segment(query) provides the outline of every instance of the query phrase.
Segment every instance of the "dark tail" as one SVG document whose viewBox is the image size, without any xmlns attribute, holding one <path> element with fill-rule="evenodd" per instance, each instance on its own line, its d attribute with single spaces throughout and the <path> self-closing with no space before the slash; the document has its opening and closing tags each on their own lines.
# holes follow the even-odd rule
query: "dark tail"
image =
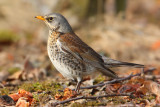
<svg viewBox="0 0 160 107">
<path fill-rule="evenodd" d="M 144 65 L 140 64 L 131 63 L 127 62 L 123 62 L 115 60 L 109 58 L 105 58 L 104 60 L 105 64 L 105 66 L 110 68 L 115 67 L 119 67 L 126 66 L 131 67 L 142 68 L 146 67 Z"/>
<path fill-rule="evenodd" d="M 108 68 L 106 67 L 102 68 L 98 68 L 97 70 L 99 71 L 106 76 L 113 78 L 118 78 L 117 74 Z"/>
</svg>

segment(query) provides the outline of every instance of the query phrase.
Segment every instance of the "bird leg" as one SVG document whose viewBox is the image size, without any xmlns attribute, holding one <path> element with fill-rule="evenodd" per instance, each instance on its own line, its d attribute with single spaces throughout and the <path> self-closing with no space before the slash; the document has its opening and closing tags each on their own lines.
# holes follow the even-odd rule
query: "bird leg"
<svg viewBox="0 0 160 107">
<path fill-rule="evenodd" d="M 75 91 L 77 95 L 79 93 L 80 85 L 81 85 L 81 81 L 78 81 Z"/>
</svg>

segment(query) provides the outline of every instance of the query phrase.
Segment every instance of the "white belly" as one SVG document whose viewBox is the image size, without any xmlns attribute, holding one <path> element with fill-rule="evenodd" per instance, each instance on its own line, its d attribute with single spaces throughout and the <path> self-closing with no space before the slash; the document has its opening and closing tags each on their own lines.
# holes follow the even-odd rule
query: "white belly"
<svg viewBox="0 0 160 107">
<path fill-rule="evenodd" d="M 52 59 L 53 55 L 51 55 L 51 52 L 49 48 L 48 49 L 48 54 L 51 61 L 55 68 L 65 77 L 69 79 L 75 80 L 74 79 L 73 74 L 71 74 L 71 72 L 69 68 L 65 66 L 66 65 L 58 60 L 54 60 L 53 57 Z"/>
<path fill-rule="evenodd" d="M 70 72 L 69 68 L 67 68 L 64 64 L 59 62 L 60 61 L 52 60 L 51 60 L 55 68 L 65 77 L 69 79 L 73 79 L 74 80 L 73 76 Z"/>
</svg>

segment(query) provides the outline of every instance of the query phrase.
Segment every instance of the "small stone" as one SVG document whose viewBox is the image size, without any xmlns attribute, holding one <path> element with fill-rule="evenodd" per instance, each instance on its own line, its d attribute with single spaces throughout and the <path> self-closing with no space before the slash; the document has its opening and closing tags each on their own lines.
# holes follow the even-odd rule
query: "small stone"
<svg viewBox="0 0 160 107">
<path fill-rule="evenodd" d="M 5 106 L 3 105 L 10 106 L 15 105 L 15 103 L 13 99 L 9 96 L 7 95 L 2 95 L 4 96 L 0 96 L 0 106 Z"/>
</svg>

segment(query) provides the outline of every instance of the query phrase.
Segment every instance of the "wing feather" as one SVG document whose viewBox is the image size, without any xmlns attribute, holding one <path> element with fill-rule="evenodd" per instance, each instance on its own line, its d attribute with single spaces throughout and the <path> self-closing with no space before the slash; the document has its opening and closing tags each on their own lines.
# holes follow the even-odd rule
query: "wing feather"
<svg viewBox="0 0 160 107">
<path fill-rule="evenodd" d="M 73 33 L 72 34 L 68 33 L 64 34 L 63 33 L 60 37 L 59 41 L 64 45 L 61 46 L 63 46 L 62 48 L 67 51 L 68 51 L 75 56 L 75 57 L 88 62 L 93 63 L 104 63 L 103 58 L 102 60 L 102 56 L 101 56 L 97 53 L 90 47 L 85 43 L 77 36 Z"/>
<path fill-rule="evenodd" d="M 61 35 L 59 41 L 63 44 L 60 46 L 64 46 L 60 48 L 62 49 L 62 50 L 71 54 L 76 58 L 78 58 L 80 60 L 88 63 L 95 67 L 98 71 L 102 72 L 104 75 L 109 76 L 115 78 L 117 78 L 117 76 L 113 71 L 103 65 L 105 65 L 103 58 L 102 60 L 102 56 L 97 53 L 90 47 L 85 43 L 77 36 L 73 33 L 72 34 L 68 33 L 70 34 L 63 34 Z"/>
</svg>

